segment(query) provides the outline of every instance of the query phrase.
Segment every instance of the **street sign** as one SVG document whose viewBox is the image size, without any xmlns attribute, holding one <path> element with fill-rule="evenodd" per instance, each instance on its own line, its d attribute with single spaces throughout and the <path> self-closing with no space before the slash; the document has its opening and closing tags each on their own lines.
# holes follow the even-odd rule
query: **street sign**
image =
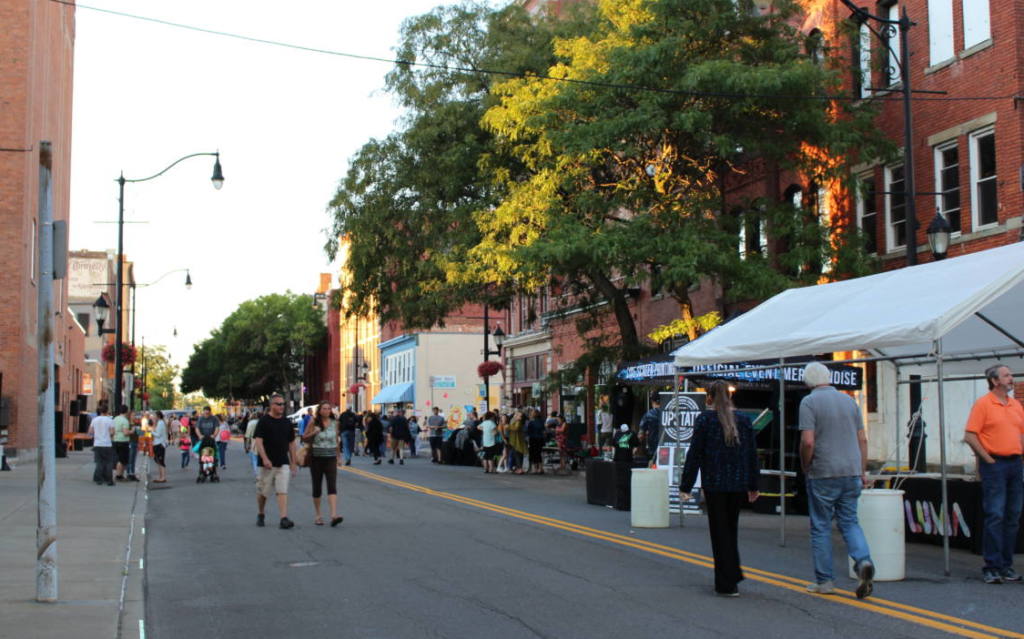
<svg viewBox="0 0 1024 639">
<path fill-rule="evenodd" d="M 452 375 L 437 375 L 430 377 L 431 384 L 431 388 L 438 389 L 456 389 L 456 376 Z"/>
</svg>

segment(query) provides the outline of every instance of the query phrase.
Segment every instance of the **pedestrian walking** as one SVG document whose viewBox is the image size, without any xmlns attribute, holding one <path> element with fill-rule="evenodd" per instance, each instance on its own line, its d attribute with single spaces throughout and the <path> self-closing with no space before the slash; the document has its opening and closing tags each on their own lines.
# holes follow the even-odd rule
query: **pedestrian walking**
<svg viewBox="0 0 1024 639">
<path fill-rule="evenodd" d="M 389 464 L 394 464 L 396 457 L 400 465 L 404 465 L 403 452 L 403 448 L 411 439 L 410 425 L 404 414 L 404 409 L 400 409 L 389 419 L 388 426 L 389 443 L 391 448 L 391 457 L 388 461 Z"/>
<path fill-rule="evenodd" d="M 330 526 L 335 527 L 344 519 L 337 514 L 337 472 L 340 455 L 340 435 L 337 421 L 333 417 L 332 405 L 328 402 L 321 402 L 317 407 L 316 411 L 302 438 L 303 443 L 311 446 L 311 455 L 308 460 L 312 483 L 312 496 L 315 513 L 314 524 L 322 526 L 324 522 L 321 513 L 321 501 L 324 482 L 326 483 L 328 504 L 330 509 Z"/>
<path fill-rule="evenodd" d="M 853 561 L 858 580 L 856 595 L 862 599 L 870 595 L 873 588 L 874 567 L 867 542 L 858 521 L 857 510 L 861 488 L 869 485 L 866 472 L 867 454 L 867 440 L 859 407 L 853 399 L 835 389 L 830 383 L 831 375 L 829 369 L 819 362 L 811 362 L 804 368 L 804 382 L 812 391 L 801 402 L 799 411 L 800 457 L 806 480 L 810 520 L 810 533 L 815 579 L 807 588 L 810 593 L 833 594 L 834 587 L 831 527 L 835 519 Z"/>
<path fill-rule="evenodd" d="M 356 431 L 359 419 L 350 406 L 339 416 L 339 425 L 344 464 L 347 466 L 351 465 L 351 461 L 355 448 Z"/>
<path fill-rule="evenodd" d="M 231 436 L 231 429 L 224 416 L 225 415 L 219 415 L 219 425 L 217 435 L 217 443 L 219 462 L 222 469 L 226 469 L 226 453 Z"/>
<path fill-rule="evenodd" d="M 607 403 L 603 403 L 595 416 L 595 421 L 599 431 L 599 440 L 598 444 L 601 448 L 611 445 L 612 440 L 614 439 L 613 416 L 609 409 Z"/>
<path fill-rule="evenodd" d="M 282 394 L 275 393 L 271 395 L 269 412 L 260 418 L 254 432 L 254 444 L 261 460 L 260 474 L 257 481 L 257 503 L 258 507 L 257 526 L 265 526 L 265 504 L 272 494 L 276 497 L 280 517 L 279 528 L 290 529 L 295 525 L 288 517 L 288 492 L 289 480 L 297 473 L 294 426 L 284 415 L 285 400 Z"/>
<path fill-rule="evenodd" d="M 109 486 L 115 485 L 113 478 L 114 452 L 112 439 L 115 431 L 114 421 L 110 418 L 108 406 L 105 402 L 100 402 L 97 408 L 98 414 L 91 420 L 88 433 L 92 435 L 95 466 L 93 481 L 98 485 L 105 484 Z"/>
<path fill-rule="evenodd" d="M 260 413 L 254 411 L 247 422 L 243 440 L 245 450 L 249 455 L 254 475 L 258 476 L 259 472 L 260 462 L 259 456 L 256 451 L 253 441 L 256 427 L 258 424 Z"/>
<path fill-rule="evenodd" d="M 113 446 L 117 462 L 115 479 L 121 481 L 138 479 L 131 476 L 126 477 L 125 474 L 128 468 L 130 455 L 130 438 L 132 427 L 130 420 L 130 412 L 127 406 L 121 405 L 117 416 L 113 420 L 114 427 Z"/>
<path fill-rule="evenodd" d="M 660 399 L 656 396 L 651 398 L 651 408 L 642 416 L 639 426 L 639 435 L 649 460 L 654 460 L 658 446 L 660 442 L 660 436 L 662 416 L 662 411 Z"/>
<path fill-rule="evenodd" d="M 153 430 L 153 457 L 158 469 L 158 477 L 154 479 L 154 483 L 166 483 L 166 463 L 165 456 L 168 443 L 168 428 L 162 411 L 157 411 L 155 415 L 156 419 L 156 423 Z"/>
<path fill-rule="evenodd" d="M 529 456 L 530 474 L 544 474 L 542 456 L 543 448 L 546 436 L 545 422 L 541 418 L 538 409 L 530 409 L 530 419 L 526 425 L 526 436 Z"/>
<path fill-rule="evenodd" d="M 213 416 L 210 406 L 205 406 L 202 415 L 197 421 L 195 425 L 196 430 L 199 436 L 200 440 L 209 437 L 213 440 L 220 427 L 220 421 L 217 417 Z"/>
<path fill-rule="evenodd" d="M 641 445 L 640 439 L 628 424 L 621 424 L 615 439 L 610 444 L 613 448 L 613 461 L 615 465 L 617 494 L 616 499 L 617 507 L 626 510 L 630 509 L 631 499 L 631 475 L 635 453 Z"/>
<path fill-rule="evenodd" d="M 418 417 L 415 415 L 411 415 L 408 420 L 409 431 L 410 435 L 409 440 L 410 457 L 417 457 L 417 440 L 421 431 L 419 424 Z"/>
<path fill-rule="evenodd" d="M 724 596 L 738 596 L 738 583 L 744 579 L 738 547 L 738 530 L 739 512 L 744 500 L 753 503 L 758 497 L 758 471 L 755 435 L 749 418 L 734 410 L 727 382 L 716 380 L 707 387 L 708 410 L 702 411 L 695 421 L 693 435 L 680 480 L 680 500 L 689 500 L 699 470 L 707 510 L 709 530 L 714 560 L 714 592 Z"/>
<path fill-rule="evenodd" d="M 1022 467 L 1022 455 L 1024 451 L 1024 408 L 1012 395 L 1014 383 L 1011 369 L 1003 364 L 996 364 L 985 371 L 989 392 L 977 400 L 972 408 L 965 430 L 964 440 L 975 453 L 982 486 L 982 505 L 984 516 L 982 547 L 984 562 L 982 572 L 985 583 L 1019 582 L 1023 577 L 1013 569 L 1013 560 L 1024 498 L 1024 473 Z"/>
<path fill-rule="evenodd" d="M 496 466 L 495 457 L 499 451 L 496 438 L 497 430 L 497 425 L 495 421 L 495 416 L 493 412 L 487 410 L 484 414 L 479 427 L 482 434 L 483 462 L 484 473 L 492 473 L 496 472 Z"/>
<path fill-rule="evenodd" d="M 381 465 L 381 451 L 383 446 L 384 436 L 383 424 L 376 414 L 371 411 L 367 411 L 364 421 L 364 427 L 367 444 L 368 453 L 374 457 L 374 465 Z"/>
<path fill-rule="evenodd" d="M 310 407 L 301 417 L 298 426 L 299 435 L 303 436 L 309 424 L 313 418 L 313 411 Z"/>
<path fill-rule="evenodd" d="M 446 422 L 445 418 L 441 415 L 438 406 L 432 407 L 432 414 L 427 418 L 426 425 L 429 430 L 429 442 L 431 450 L 431 459 L 432 463 L 442 463 L 443 459 L 443 439 Z"/>
</svg>

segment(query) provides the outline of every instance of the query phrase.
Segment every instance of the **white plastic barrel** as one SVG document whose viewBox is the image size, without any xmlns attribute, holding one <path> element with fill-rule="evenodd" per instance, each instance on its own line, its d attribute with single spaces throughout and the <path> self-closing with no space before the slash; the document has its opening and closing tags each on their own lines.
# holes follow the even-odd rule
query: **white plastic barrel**
<svg viewBox="0 0 1024 639">
<path fill-rule="evenodd" d="M 631 523 L 632 527 L 651 528 L 667 528 L 669 524 L 669 480 L 668 471 L 664 469 L 632 469 L 631 482 Z"/>
<path fill-rule="evenodd" d="M 858 504 L 858 517 L 869 547 L 872 560 L 875 566 L 875 581 L 897 581 L 905 579 L 905 527 L 903 503 L 904 491 L 887 489 L 870 489 L 862 491 Z M 852 558 L 849 562 L 849 577 L 856 578 Z"/>
</svg>

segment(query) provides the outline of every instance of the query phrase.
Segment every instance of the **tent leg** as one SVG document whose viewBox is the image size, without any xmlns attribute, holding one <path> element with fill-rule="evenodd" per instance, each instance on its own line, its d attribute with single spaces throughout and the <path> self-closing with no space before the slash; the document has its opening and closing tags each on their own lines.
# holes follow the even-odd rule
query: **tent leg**
<svg viewBox="0 0 1024 639">
<path fill-rule="evenodd" d="M 895 474 L 897 477 L 902 473 L 900 453 L 900 443 L 902 435 L 902 423 L 900 417 L 900 367 L 894 363 L 895 379 L 895 387 L 896 391 L 895 396 L 895 464 Z"/>
<path fill-rule="evenodd" d="M 780 546 L 786 547 L 786 487 L 785 464 L 785 397 L 784 358 L 779 358 L 779 400 L 778 409 L 780 433 L 779 441 L 780 467 L 779 483 L 780 497 Z"/>
<path fill-rule="evenodd" d="M 949 538 L 951 523 L 948 504 L 946 447 L 946 437 L 944 403 L 944 394 L 942 340 L 938 339 L 935 343 L 938 385 L 938 402 L 940 449 L 941 497 L 942 501 L 941 508 L 941 521 L 943 540 L 944 574 L 947 578 L 951 574 Z"/>
<path fill-rule="evenodd" d="M 674 387 L 673 404 L 675 407 L 676 414 L 679 414 L 680 379 L 681 370 L 676 366 L 674 377 Z M 679 515 L 679 524 L 681 528 L 685 525 L 685 513 L 681 497 L 678 501 Z M 679 426 L 674 419 L 673 420 L 673 425 Z M 673 481 L 670 477 L 670 483 Z"/>
</svg>

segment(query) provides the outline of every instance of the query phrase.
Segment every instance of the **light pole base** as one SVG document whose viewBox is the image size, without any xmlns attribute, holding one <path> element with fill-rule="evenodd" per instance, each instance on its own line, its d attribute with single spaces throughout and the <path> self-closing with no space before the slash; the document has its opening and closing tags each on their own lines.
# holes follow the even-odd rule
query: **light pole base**
<svg viewBox="0 0 1024 639">
<path fill-rule="evenodd" d="M 7 462 L 6 456 L 3 445 L 0 445 L 0 471 L 11 471 L 12 469 Z"/>
</svg>

